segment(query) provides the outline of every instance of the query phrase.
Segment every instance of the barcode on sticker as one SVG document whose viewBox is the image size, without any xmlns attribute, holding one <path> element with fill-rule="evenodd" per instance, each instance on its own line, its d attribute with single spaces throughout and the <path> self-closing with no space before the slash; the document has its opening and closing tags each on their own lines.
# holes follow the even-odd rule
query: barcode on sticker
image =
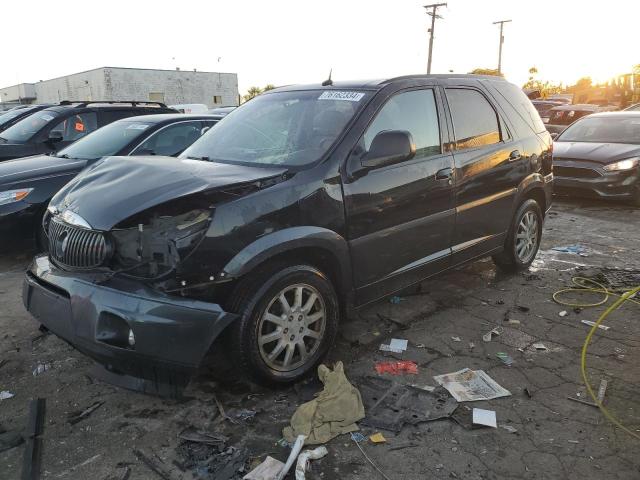
<svg viewBox="0 0 640 480">
<path fill-rule="evenodd" d="M 365 94 L 361 92 L 345 91 L 324 91 L 318 99 L 321 100 L 337 100 L 357 102 L 363 98 Z"/>
</svg>

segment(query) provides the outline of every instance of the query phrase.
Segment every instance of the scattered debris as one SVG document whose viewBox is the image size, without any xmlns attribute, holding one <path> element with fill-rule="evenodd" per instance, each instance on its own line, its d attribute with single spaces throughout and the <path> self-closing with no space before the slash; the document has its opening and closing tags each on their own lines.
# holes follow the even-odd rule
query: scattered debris
<svg viewBox="0 0 640 480">
<path fill-rule="evenodd" d="M 469 349 L 472 350 L 475 348 L 475 343 L 473 342 L 469 342 Z"/>
<path fill-rule="evenodd" d="M 46 364 L 39 364 L 33 369 L 32 374 L 34 377 L 39 375 L 49 370 L 50 369 L 50 365 L 45 363 Z"/>
<path fill-rule="evenodd" d="M 82 411 L 78 412 L 73 412 L 69 414 L 67 420 L 69 424 L 73 425 L 79 422 L 90 415 L 101 406 L 106 402 L 102 401 L 97 401 L 89 407 Z"/>
<path fill-rule="evenodd" d="M 392 296 L 389 300 L 390 303 L 393 304 L 399 304 L 402 300 L 402 298 L 398 296 Z"/>
<path fill-rule="evenodd" d="M 228 441 L 228 437 L 220 434 L 206 432 L 201 430 L 199 430 L 192 426 L 190 426 L 183 430 L 178 434 L 178 438 L 181 440 L 209 445 L 214 445 L 218 446 L 223 445 Z"/>
<path fill-rule="evenodd" d="M 305 480 L 305 472 L 309 466 L 310 460 L 316 460 L 322 458 L 328 454 L 328 450 L 324 446 L 320 446 L 313 450 L 306 450 L 299 455 L 297 461 L 295 472 L 295 480 Z"/>
<path fill-rule="evenodd" d="M 375 370 L 380 374 L 388 373 L 394 375 L 399 375 L 404 373 L 411 374 L 418 374 L 418 368 L 416 363 L 412 361 L 398 361 L 396 362 L 380 362 L 375 365 Z"/>
<path fill-rule="evenodd" d="M 451 337 L 452 341 L 457 342 L 461 342 L 461 338 L 456 336 L 453 336 Z"/>
<path fill-rule="evenodd" d="M 16 447 L 24 442 L 24 437 L 18 432 L 11 431 L 7 432 L 0 433 L 0 452 Z"/>
<path fill-rule="evenodd" d="M 26 443 L 23 460 L 22 475 L 22 479 L 28 480 L 40 478 L 40 468 L 42 452 L 42 441 L 41 436 L 43 432 L 44 426 L 45 408 L 46 402 L 44 398 L 38 398 L 30 401 L 28 423 L 25 432 L 25 437 Z"/>
<path fill-rule="evenodd" d="M 4 400 L 12 398 L 16 395 L 14 394 L 9 391 L 1 391 L 0 394 L 0 400 Z"/>
<path fill-rule="evenodd" d="M 602 379 L 600 383 L 598 391 L 596 398 L 600 404 L 603 404 L 604 402 L 606 391 L 608 384 L 607 380 Z M 598 408 L 598 404 L 593 402 L 586 401 L 579 398 L 571 397 L 566 397 L 570 400 L 587 405 Z M 579 392 L 577 395 L 580 396 Z"/>
<path fill-rule="evenodd" d="M 422 349 L 426 348 L 426 345 L 422 343 L 419 343 L 415 344 L 416 349 L 417 348 L 421 348 Z"/>
<path fill-rule="evenodd" d="M 6 364 L 10 361 L 6 359 L 2 359 L 1 361 L 0 359 L 0 369 L 6 365 Z"/>
<path fill-rule="evenodd" d="M 98 454 L 70 468 L 63 471 L 56 475 L 56 478 L 60 478 L 64 476 L 77 470 L 77 469 L 87 465 L 93 462 L 102 456 L 102 454 Z"/>
<path fill-rule="evenodd" d="M 227 420 L 233 424 L 237 424 L 238 422 L 226 414 L 222 404 L 217 397 L 215 393 L 213 393 L 213 398 L 216 404 L 222 419 Z"/>
<path fill-rule="evenodd" d="M 508 425 L 500 425 L 500 427 L 508 432 L 513 434 L 518 432 L 518 430 L 512 426 Z"/>
<path fill-rule="evenodd" d="M 568 443 L 577 444 L 579 444 L 579 441 L 575 440 L 567 440 Z"/>
<path fill-rule="evenodd" d="M 410 328 L 409 326 L 401 321 L 395 319 L 391 317 L 389 317 L 380 313 L 377 313 L 378 318 L 384 322 L 389 322 L 394 324 L 397 325 L 400 330 L 406 330 Z M 378 336 L 381 334 L 378 332 L 373 332 L 374 336 Z"/>
<path fill-rule="evenodd" d="M 433 392 L 437 387 L 426 385 L 424 385 L 410 384 L 411 387 L 413 387 L 429 392 Z"/>
<path fill-rule="evenodd" d="M 365 458 L 380 475 L 386 480 L 390 480 L 388 476 L 369 458 L 361 446 L 359 442 L 354 442 Z"/>
<path fill-rule="evenodd" d="M 248 409 L 235 409 L 227 412 L 227 415 L 230 417 L 244 422 L 253 418 L 257 413 L 257 411 Z"/>
<path fill-rule="evenodd" d="M 496 355 L 505 365 L 510 366 L 514 363 L 514 361 L 512 357 L 506 353 L 504 352 L 497 352 Z"/>
<path fill-rule="evenodd" d="M 353 432 L 349 435 L 351 435 L 351 439 L 358 443 L 366 440 L 366 437 L 362 434 L 359 432 Z"/>
<path fill-rule="evenodd" d="M 532 398 L 532 394 L 529 388 L 527 387 L 526 386 L 523 390 L 523 391 L 528 398 L 530 399 Z"/>
<path fill-rule="evenodd" d="M 479 425 L 488 426 L 493 428 L 497 428 L 497 422 L 496 415 L 495 411 L 488 410 L 477 408 L 473 408 L 473 425 Z"/>
<path fill-rule="evenodd" d="M 380 345 L 380 351 L 386 351 L 396 353 L 403 353 L 408 347 L 408 340 L 392 338 L 390 341 L 389 345 L 383 344 Z"/>
<path fill-rule="evenodd" d="M 458 402 L 483 400 L 487 400 L 512 395 L 509 391 L 505 389 L 492 379 L 482 370 L 474 371 L 466 368 L 459 371 L 433 377 L 435 381 L 449 391 Z"/>
<path fill-rule="evenodd" d="M 596 324 L 597 323 L 592 321 L 586 320 L 581 320 L 581 324 L 582 323 L 591 327 L 594 327 Z M 608 326 L 602 325 L 598 325 L 598 328 L 603 330 L 606 331 L 610 329 L 610 327 Z"/>
<path fill-rule="evenodd" d="M 561 311 L 560 310 L 559 315 L 560 317 L 564 317 L 568 315 L 568 312 L 565 310 Z"/>
<path fill-rule="evenodd" d="M 498 326 L 499 327 L 496 327 L 490 331 L 483 335 L 483 341 L 488 342 L 492 341 L 493 335 L 498 336 L 502 334 L 504 330 L 502 327 Z"/>
<path fill-rule="evenodd" d="M 587 256 L 586 250 L 588 250 L 584 246 L 577 244 L 573 244 L 571 245 L 561 246 L 557 247 L 553 247 L 551 250 L 563 253 L 576 254 L 583 256 Z"/>
<path fill-rule="evenodd" d="M 530 308 L 525 306 L 517 305 L 517 309 L 522 312 L 529 312 L 530 310 Z"/>
<path fill-rule="evenodd" d="M 419 443 L 413 442 L 405 442 L 407 443 L 402 443 L 394 445 L 388 448 L 389 451 L 402 450 L 400 449 L 419 447 L 420 445 Z"/>
<path fill-rule="evenodd" d="M 318 366 L 318 376 L 324 387 L 316 398 L 299 406 L 291 418 L 290 425 L 283 429 L 283 435 L 286 440 L 292 441 L 300 435 L 306 435 L 306 444 L 322 444 L 341 434 L 353 432 L 358 430 L 357 422 L 366 416 L 360 393 L 349 381 L 345 376 L 343 362 L 337 362 L 332 371 L 325 365 Z"/>
<path fill-rule="evenodd" d="M 369 436 L 369 440 L 374 443 L 386 443 L 386 439 L 383 435 L 382 433 L 378 432 Z"/>
<path fill-rule="evenodd" d="M 296 460 L 302 449 L 305 442 L 306 436 L 304 435 L 298 435 L 293 446 L 289 456 L 285 464 L 282 469 L 275 478 L 275 480 L 282 480 L 287 474 Z"/>
<path fill-rule="evenodd" d="M 275 478 L 285 465 L 284 463 L 278 460 L 271 457 L 272 456 L 267 456 L 265 460 L 249 473 L 243 477 L 243 480 L 271 480 Z"/>
<path fill-rule="evenodd" d="M 367 376 L 358 381 L 367 416 L 360 423 L 375 428 L 397 432 L 401 430 L 405 424 L 416 424 L 450 417 L 457 407 L 457 403 L 444 388 L 438 387 L 431 392 L 416 387 L 400 384 L 390 379 L 372 376 Z"/>
<path fill-rule="evenodd" d="M 134 454 L 138 460 L 145 464 L 148 468 L 154 472 L 161 478 L 164 480 L 173 480 L 174 478 L 170 471 L 166 470 L 166 468 L 145 454 L 140 450 L 136 449 L 132 449 Z"/>
<path fill-rule="evenodd" d="M 281 447 L 290 448 L 292 445 L 292 443 L 283 438 L 280 438 L 275 444 Z"/>
<path fill-rule="evenodd" d="M 507 322 L 508 324 L 515 325 L 519 325 L 521 322 L 519 320 L 515 319 L 508 319 Z"/>
<path fill-rule="evenodd" d="M 536 350 L 541 351 L 546 351 L 549 349 L 542 343 L 535 343 L 531 346 Z"/>
</svg>

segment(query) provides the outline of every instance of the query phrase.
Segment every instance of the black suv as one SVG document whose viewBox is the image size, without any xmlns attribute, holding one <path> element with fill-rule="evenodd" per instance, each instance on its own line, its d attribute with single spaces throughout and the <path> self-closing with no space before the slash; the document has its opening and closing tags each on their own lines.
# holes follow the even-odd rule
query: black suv
<svg viewBox="0 0 640 480">
<path fill-rule="evenodd" d="M 47 217 L 50 255 L 37 257 L 25 278 L 24 306 L 49 329 L 104 365 L 110 372 L 143 378 L 135 385 L 150 389 L 156 381 L 185 382 L 187 374 L 225 348 L 238 367 L 257 380 L 280 383 L 293 382 L 317 366 L 334 341 L 340 316 L 450 268 L 491 254 L 498 265 L 510 270 L 529 266 L 540 244 L 544 216 L 552 201 L 552 141 L 532 103 L 518 87 L 494 76 L 404 76 L 382 81 L 287 87 L 270 91 L 239 107 L 185 151 L 179 160 L 158 157 L 110 158 L 82 172 L 52 199 Z"/>
<path fill-rule="evenodd" d="M 50 107 L 28 116 L 0 133 L 0 162 L 11 159 L 55 152 L 67 146 L 91 132 L 116 120 L 139 115 L 165 113 L 179 113 L 175 110 L 168 108 L 164 104 L 156 102 L 117 102 L 107 101 L 85 102 L 74 102 L 64 101 L 57 105 Z"/>
<path fill-rule="evenodd" d="M 46 250 L 46 237 L 41 227 L 43 215 L 50 200 L 56 192 L 84 168 L 107 156 L 116 155 L 123 156 L 150 155 L 177 156 L 220 120 L 222 115 L 159 114 L 125 118 L 112 123 L 92 133 L 54 154 L 35 156 L 0 162 L 0 249 L 7 240 L 13 241 L 36 235 L 39 247 Z"/>
</svg>

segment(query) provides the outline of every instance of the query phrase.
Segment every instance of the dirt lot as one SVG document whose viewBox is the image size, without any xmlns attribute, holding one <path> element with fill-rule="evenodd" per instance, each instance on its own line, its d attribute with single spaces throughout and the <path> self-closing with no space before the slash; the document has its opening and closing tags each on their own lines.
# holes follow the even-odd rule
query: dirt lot
<svg viewBox="0 0 640 480">
<path fill-rule="evenodd" d="M 586 398 L 579 367 L 579 352 L 589 328 L 579 320 L 596 320 L 603 307 L 576 312 L 553 303 L 551 293 L 570 284 L 573 275 L 595 275 L 607 268 L 640 268 L 640 210 L 602 203 L 557 201 L 546 223 L 542 249 L 531 271 L 511 276 L 498 273 L 490 261 L 482 261 L 421 285 L 421 294 L 405 295 L 398 304 L 384 301 L 361 313 L 361 319 L 343 324 L 341 337 L 329 360 L 342 360 L 354 386 L 366 375 L 375 375 L 374 362 L 388 359 L 377 347 L 392 337 L 409 339 L 409 349 L 400 357 L 418 363 L 419 374 L 391 377 L 402 383 L 434 385 L 433 376 L 463 369 L 482 369 L 513 395 L 489 401 L 460 404 L 463 413 L 467 406 L 496 410 L 499 425 L 516 428 L 515 434 L 504 428 L 468 429 L 450 419 L 405 426 L 399 433 L 383 431 L 387 444 L 361 443 L 362 448 L 390 479 L 446 478 L 487 479 L 640 479 L 640 442 L 612 426 L 596 408 L 568 400 L 567 396 Z M 252 466 L 269 454 L 284 461 L 290 449 L 277 443 L 285 426 L 298 405 L 309 399 L 322 387 L 316 380 L 282 390 L 268 390 L 245 384 L 219 385 L 204 371 L 190 384 L 185 401 L 165 400 L 119 389 L 93 380 L 88 374 L 91 362 L 51 334 L 42 336 L 37 323 L 24 312 L 20 297 L 23 272 L 33 252 L 20 251 L 0 256 L 0 363 L 0 388 L 16 395 L 0 402 L 0 426 L 7 430 L 24 428 L 29 398 L 46 397 L 47 405 L 42 466 L 42 478 L 85 479 L 124 479 L 161 478 L 138 459 L 133 450 L 140 450 L 170 473 L 171 478 L 242 478 L 224 475 L 221 470 L 231 457 Z M 609 381 L 605 404 L 629 429 L 640 432 L 640 367 L 640 307 L 629 305 L 607 320 L 609 331 L 599 331 L 589 351 L 588 370 L 596 387 L 602 378 Z M 315 462 L 307 478 L 384 478 L 374 470 L 347 434 L 328 443 L 329 456 Z M 228 436 L 224 448 L 199 447 L 179 441 L 176 434 L 191 425 Z M 23 446 L 0 453 L 0 479 L 19 479 Z M 88 417 L 72 426 L 67 420 L 68 413 L 87 408 L 99 401 L 105 402 Z M 585 247 L 583 255 L 557 252 L 551 248 L 578 243 Z M 486 343 L 481 336 L 496 326 L 504 327 L 503 334 Z M 506 352 L 515 360 L 512 366 L 505 366 L 495 353 Z M 215 402 L 217 398 L 236 423 L 223 419 Z M 31 372 L 41 363 L 51 368 L 35 377 Z M 549 350 L 539 352 L 531 345 L 541 341 Z M 377 430 L 363 427 L 362 433 L 371 434 Z M 258 412 L 250 418 L 243 408 Z"/>
</svg>

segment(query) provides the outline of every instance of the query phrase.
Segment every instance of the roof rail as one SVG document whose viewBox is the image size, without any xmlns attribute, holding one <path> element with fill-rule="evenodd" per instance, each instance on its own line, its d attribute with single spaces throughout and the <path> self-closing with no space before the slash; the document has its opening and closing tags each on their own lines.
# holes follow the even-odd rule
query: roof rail
<svg viewBox="0 0 640 480">
<path fill-rule="evenodd" d="M 155 105 L 163 108 L 167 108 L 166 104 L 161 102 L 153 101 L 137 101 L 121 100 L 117 101 L 111 100 L 94 100 L 90 101 L 82 100 L 73 101 L 67 100 L 59 101 L 59 105 L 73 105 L 79 107 L 85 107 L 92 104 L 130 104 L 134 107 L 140 105 L 144 106 L 151 105 Z"/>
</svg>

